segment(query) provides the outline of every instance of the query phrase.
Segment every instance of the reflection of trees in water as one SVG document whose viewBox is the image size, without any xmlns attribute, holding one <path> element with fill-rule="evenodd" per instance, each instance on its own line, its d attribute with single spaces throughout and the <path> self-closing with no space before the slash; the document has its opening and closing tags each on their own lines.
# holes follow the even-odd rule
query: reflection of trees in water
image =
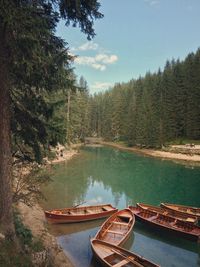
<svg viewBox="0 0 200 267">
<path fill-rule="evenodd" d="M 154 204 L 158 204 L 162 201 L 170 201 L 200 206 L 198 189 L 200 186 L 199 174 L 200 168 L 192 169 L 186 168 L 182 165 L 175 164 L 169 161 L 164 161 L 142 156 L 138 156 L 134 154 L 104 147 L 105 148 L 96 148 L 95 159 L 94 157 L 92 165 L 95 164 L 95 171 L 92 176 L 95 181 L 103 182 L 105 189 L 110 188 L 114 196 L 117 196 L 116 203 L 119 198 L 119 195 L 125 194 L 127 198 L 133 200 L 131 204 L 134 204 L 139 201 L 146 202 Z"/>
<path fill-rule="evenodd" d="M 43 205 L 47 208 L 60 207 L 60 208 L 69 206 L 70 207 L 84 202 L 87 189 L 90 184 L 91 180 L 85 175 L 84 176 L 84 171 L 78 172 L 79 166 L 79 162 L 77 159 L 73 159 L 73 164 L 67 164 L 67 167 L 65 164 L 61 164 L 55 168 L 55 174 L 53 177 L 53 181 L 43 190 L 45 197 L 49 200 Z"/>
<path fill-rule="evenodd" d="M 50 227 L 50 229 L 51 233 L 57 237 L 65 235 L 67 235 L 82 232 L 87 231 L 91 229 L 96 229 L 96 233 L 100 227 L 105 220 L 105 217 L 104 219 L 100 219 L 96 220 L 83 222 L 77 223 L 62 224 L 52 224 Z"/>
<path fill-rule="evenodd" d="M 89 187 L 93 187 L 97 183 L 102 184 L 106 192 L 111 190 L 116 207 L 123 195 L 126 199 L 126 203 L 131 204 L 138 202 L 144 202 L 153 204 L 157 204 L 162 201 L 171 201 L 184 204 L 200 205 L 199 200 L 199 192 L 198 188 L 200 187 L 199 172 L 198 168 L 190 169 L 186 168 L 182 165 L 177 165 L 168 161 L 164 161 L 142 156 L 138 156 L 132 153 L 125 152 L 105 147 L 100 148 L 86 147 L 78 156 L 66 164 L 62 164 L 56 167 L 54 182 L 49 185 L 45 190 L 45 195 L 48 199 L 48 208 L 71 206 L 84 202 Z"/>
</svg>

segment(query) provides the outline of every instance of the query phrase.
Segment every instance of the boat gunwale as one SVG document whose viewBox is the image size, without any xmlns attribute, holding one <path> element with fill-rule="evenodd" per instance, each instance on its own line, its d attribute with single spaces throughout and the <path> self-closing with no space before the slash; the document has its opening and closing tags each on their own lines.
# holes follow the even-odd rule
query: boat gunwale
<svg viewBox="0 0 200 267">
<path fill-rule="evenodd" d="M 44 211 L 47 220 L 53 223 L 65 223 L 70 222 L 68 223 L 75 222 L 79 222 L 90 220 L 92 220 L 104 218 L 117 212 L 119 210 L 110 204 L 101 204 L 103 205 L 88 206 L 84 206 L 76 208 L 73 207 L 71 208 L 58 209 L 54 210 Z M 94 210 L 100 208 L 106 207 L 107 206 L 108 206 L 113 209 L 111 209 L 99 212 L 83 213 L 77 213 L 71 214 L 63 213 L 57 214 L 59 213 L 55 213 L 52 211 L 61 211 L 65 210 L 65 212 L 69 212 L 73 210 L 76 211 L 76 209 L 82 210 L 87 209 L 91 209 L 93 208 Z"/>
<path fill-rule="evenodd" d="M 129 205 L 130 209 L 136 217 L 137 220 L 137 218 L 144 222 L 146 222 L 152 225 L 153 226 L 157 226 L 163 229 L 165 229 L 175 233 L 179 234 L 183 236 L 187 236 L 187 237 L 192 239 L 193 240 L 200 241 L 200 227 L 194 224 L 188 223 L 189 222 L 184 222 L 178 219 L 176 219 L 172 217 L 160 214 L 162 216 L 170 217 L 170 218 L 175 220 L 176 221 L 175 224 L 178 222 L 181 224 L 185 224 L 189 227 L 193 227 L 199 230 L 199 233 L 190 232 L 184 229 L 174 227 L 174 225 L 169 225 L 163 224 L 159 222 L 154 220 L 150 220 L 149 218 L 145 218 L 136 212 L 134 214 L 134 212 L 131 208 L 131 207 L 136 208 L 138 207 L 130 206 Z M 139 212 L 143 212 L 146 210 L 141 211 Z M 154 213 L 156 213 L 155 211 Z"/>
<path fill-rule="evenodd" d="M 107 256 L 103 258 L 104 257 L 101 257 L 95 248 L 95 243 L 100 244 L 98 245 L 106 246 L 112 250 L 112 248 L 117 255 L 118 250 L 119 252 L 119 256 L 121 252 L 127 254 L 127 258 L 133 256 L 131 257 L 137 258 L 141 259 L 140 260 L 152 265 L 151 267 L 159 267 L 161 266 L 153 262 L 140 255 L 128 250 L 105 241 L 93 238 L 90 240 L 92 249 L 97 258 L 102 261 L 102 262 L 108 266 L 113 266 L 108 263 L 107 263 L 105 259 Z M 141 262 L 140 264 L 142 264 Z"/>
<path fill-rule="evenodd" d="M 200 208 L 196 207 L 183 205 L 177 204 L 165 203 L 163 202 L 159 205 L 162 207 L 166 209 L 167 209 L 180 212 L 184 214 L 186 214 L 190 215 L 195 216 L 199 219 L 200 219 Z M 191 213 L 183 210 L 177 210 L 172 207 L 178 207 L 183 209 L 187 209 L 191 210 Z M 198 214 L 194 214 L 192 211 L 198 212 Z"/>
<path fill-rule="evenodd" d="M 198 220 L 197 216 L 190 214 L 181 212 L 181 211 L 170 209 L 165 208 L 162 206 L 155 206 L 143 203 L 139 202 L 141 203 L 136 203 L 136 206 L 141 208 L 142 209 L 146 209 L 147 211 L 149 207 L 149 210 L 155 212 L 160 213 L 160 214 L 165 215 L 176 218 L 184 222 L 195 224 L 199 223 L 198 222 Z M 171 213 L 169 212 L 173 212 L 176 213 L 174 214 L 162 214 L 162 212 L 159 212 L 159 208 L 160 209 L 163 209 L 161 210 Z M 193 221 L 187 221 L 187 219 L 193 219 Z M 152 209 L 158 209 L 157 211 Z M 177 212 L 177 216 L 175 214 L 176 214 Z M 180 214 L 180 217 L 177 217 L 179 216 Z"/>
<path fill-rule="evenodd" d="M 122 212 L 126 211 L 130 212 L 131 218 L 130 222 L 126 225 L 130 226 L 128 230 L 123 236 L 124 238 L 121 239 L 120 242 L 115 243 L 119 246 L 125 243 L 128 238 L 129 237 L 132 230 L 134 226 L 135 222 L 135 217 L 134 215 L 129 208 L 125 208 L 125 209 L 119 211 L 111 215 L 102 225 L 96 234 L 94 238 L 95 239 L 100 240 L 102 240 L 97 237 L 101 234 L 102 231 L 104 234 L 105 235 L 109 228 L 105 226 L 110 224 L 111 225 L 113 224 L 113 220 L 118 216 L 120 217 L 120 213 L 124 213 Z M 116 233 L 117 235 L 117 232 Z"/>
</svg>

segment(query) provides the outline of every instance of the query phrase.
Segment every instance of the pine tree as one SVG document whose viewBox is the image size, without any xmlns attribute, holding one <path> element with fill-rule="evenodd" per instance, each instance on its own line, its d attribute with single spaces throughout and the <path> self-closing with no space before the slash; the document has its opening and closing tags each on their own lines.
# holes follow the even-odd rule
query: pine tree
<svg viewBox="0 0 200 267">
<path fill-rule="evenodd" d="M 1 1 L 0 18 L 0 115 L 0 186 L 0 220 L 3 231 L 8 238 L 14 238 L 14 228 L 12 214 L 11 165 L 12 165 L 11 150 L 11 99 L 25 98 L 20 94 L 21 92 L 30 99 L 38 99 L 44 102 L 40 98 L 44 91 L 56 90 L 58 87 L 63 89 L 63 84 L 67 80 L 62 78 L 69 61 L 69 57 L 65 50 L 64 41 L 55 36 L 55 27 L 60 18 L 64 19 L 68 25 L 72 22 L 74 26 L 78 26 L 90 39 L 95 35 L 93 27 L 94 19 L 102 18 L 102 14 L 98 11 L 100 4 L 95 0 L 83 1 L 85 0 L 47 1 L 19 1 L 9 0 L 7 1 Z M 21 115 L 25 112 L 26 114 L 25 119 L 36 125 L 37 117 L 32 118 L 31 112 L 35 109 L 32 106 L 30 112 L 24 110 L 24 106 L 28 108 L 24 101 L 22 106 L 16 101 L 13 108 L 18 110 L 18 117 L 22 124 L 23 117 Z M 35 143 L 38 136 L 42 141 L 44 131 L 40 132 L 34 126 L 30 128 L 32 133 L 30 136 L 35 138 L 33 144 L 36 154 L 39 147 Z M 16 130 L 20 129 L 16 126 Z"/>
</svg>

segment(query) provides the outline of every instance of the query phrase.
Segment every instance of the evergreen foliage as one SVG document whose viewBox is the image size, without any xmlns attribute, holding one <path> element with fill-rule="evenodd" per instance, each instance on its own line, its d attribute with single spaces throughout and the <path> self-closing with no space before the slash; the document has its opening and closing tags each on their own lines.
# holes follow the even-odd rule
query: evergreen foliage
<svg viewBox="0 0 200 267">
<path fill-rule="evenodd" d="M 15 241 L 16 238 L 12 216 L 12 190 L 11 186 L 12 174 L 12 153 L 16 158 L 17 154 L 22 159 L 36 161 L 40 163 L 49 144 L 54 144 L 65 141 L 67 124 L 66 120 L 61 121 L 57 114 L 62 112 L 61 104 L 64 107 L 62 99 L 74 85 L 74 81 L 71 79 L 72 73 L 70 66 L 72 59 L 66 48 L 66 43 L 60 38 L 55 35 L 56 26 L 60 19 L 64 19 L 67 25 L 79 26 L 82 32 L 86 34 L 89 39 L 95 36 L 93 25 L 95 20 L 104 16 L 99 12 L 100 3 L 96 0 L 37 0 L 8 0 L 6 1 L 0 0 L 0 102 L 0 216 L 0 223 L 7 239 Z M 12 139 L 13 149 L 11 146 L 11 138 Z M 56 108 L 58 113 L 55 113 Z"/>
<path fill-rule="evenodd" d="M 96 134 L 103 137 L 107 140 L 121 140 L 126 141 L 129 146 L 138 145 L 142 147 L 161 147 L 171 141 L 177 139 L 189 139 L 196 140 L 200 139 L 200 49 L 195 53 L 189 54 L 184 61 L 175 60 L 167 61 L 164 70 L 156 73 L 147 73 L 145 77 L 133 80 L 127 83 L 117 84 L 111 89 L 105 92 L 93 96 L 91 103 L 92 108 L 90 113 L 91 118 L 90 129 L 91 134 Z"/>
</svg>

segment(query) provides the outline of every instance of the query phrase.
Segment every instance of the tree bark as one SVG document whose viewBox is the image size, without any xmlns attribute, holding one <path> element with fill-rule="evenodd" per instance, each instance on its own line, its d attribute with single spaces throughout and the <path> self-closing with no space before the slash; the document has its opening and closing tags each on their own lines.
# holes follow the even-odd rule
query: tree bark
<svg viewBox="0 0 200 267">
<path fill-rule="evenodd" d="M 15 240 L 15 232 L 13 220 L 12 203 L 12 167 L 11 144 L 11 127 L 10 129 L 11 122 L 11 116 L 10 93 L 9 75 L 8 68 L 8 60 L 5 45 L 5 36 L 4 32 L 0 32 L 0 85 L 0 220 L 1 230 L 5 235 L 7 239 Z"/>
<path fill-rule="evenodd" d="M 72 90 L 68 89 L 67 96 L 67 139 L 66 137 L 68 145 L 70 146 L 70 109 L 71 95 L 71 91 Z"/>
</svg>

